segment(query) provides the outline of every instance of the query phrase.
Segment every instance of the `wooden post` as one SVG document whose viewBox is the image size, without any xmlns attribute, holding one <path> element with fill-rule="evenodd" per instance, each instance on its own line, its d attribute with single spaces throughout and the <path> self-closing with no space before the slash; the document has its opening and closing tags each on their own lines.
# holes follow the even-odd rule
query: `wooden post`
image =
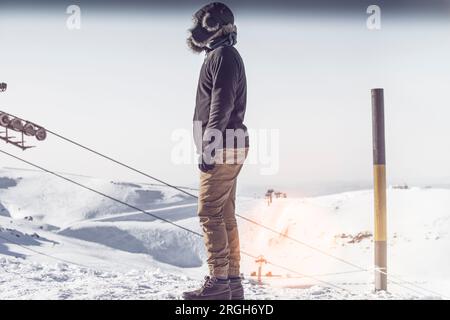
<svg viewBox="0 0 450 320">
<path fill-rule="evenodd" d="M 374 236 L 375 250 L 374 254 L 375 264 L 375 291 L 387 290 L 387 221 L 386 217 L 387 213 L 386 206 L 386 170 L 385 147 L 384 105 L 384 93 L 383 89 L 372 89 L 372 114 L 373 144 L 374 196 L 375 225 Z"/>
</svg>

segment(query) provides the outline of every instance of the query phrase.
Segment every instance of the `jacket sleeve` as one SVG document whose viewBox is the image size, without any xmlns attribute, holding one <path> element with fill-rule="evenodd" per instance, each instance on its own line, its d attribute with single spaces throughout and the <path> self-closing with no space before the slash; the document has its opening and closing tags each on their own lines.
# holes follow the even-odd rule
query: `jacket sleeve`
<svg viewBox="0 0 450 320">
<path fill-rule="evenodd" d="M 211 72 L 213 83 L 211 98 L 209 118 L 206 130 L 215 129 L 224 132 L 229 121 L 232 112 L 234 108 L 234 103 L 236 95 L 236 90 L 238 79 L 238 65 L 233 54 L 228 51 L 224 51 L 223 54 L 217 56 L 211 62 Z"/>
</svg>

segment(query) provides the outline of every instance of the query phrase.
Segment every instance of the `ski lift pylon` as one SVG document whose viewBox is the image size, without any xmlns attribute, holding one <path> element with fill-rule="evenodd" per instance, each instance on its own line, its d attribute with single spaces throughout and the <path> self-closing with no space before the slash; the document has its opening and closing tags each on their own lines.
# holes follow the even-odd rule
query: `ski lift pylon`
<svg viewBox="0 0 450 320">
<path fill-rule="evenodd" d="M 0 111 L 0 127 L 2 127 L 6 130 L 0 132 L 0 139 L 6 142 L 25 150 L 34 147 L 25 145 L 24 136 L 35 136 L 37 141 L 42 141 L 46 139 L 47 135 L 47 131 L 42 127 L 35 124 L 31 122 L 12 115 L 2 111 Z M 14 141 L 15 137 L 9 134 L 9 129 L 21 133 L 21 139 Z M 0 92 L 6 91 L 7 87 L 7 83 L 0 83 Z"/>
</svg>

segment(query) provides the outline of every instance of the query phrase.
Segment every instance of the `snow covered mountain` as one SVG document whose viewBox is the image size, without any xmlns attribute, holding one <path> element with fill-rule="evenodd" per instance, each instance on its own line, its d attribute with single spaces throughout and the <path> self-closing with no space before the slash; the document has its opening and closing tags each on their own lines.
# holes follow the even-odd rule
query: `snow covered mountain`
<svg viewBox="0 0 450 320">
<path fill-rule="evenodd" d="M 182 291 L 196 286 L 207 269 L 203 263 L 205 256 L 202 239 L 194 234 L 42 172 L 16 169 L 0 169 L 0 299 L 22 298 L 29 299 L 178 299 Z M 275 199 L 270 207 L 263 199 L 238 197 L 238 213 L 279 231 L 298 242 L 279 235 L 243 220 L 239 220 L 242 250 L 255 256 L 262 255 L 269 261 L 284 268 L 268 264 L 263 266 L 263 284 L 259 285 L 252 274 L 258 267 L 253 258 L 243 255 L 243 270 L 247 297 L 251 299 L 434 299 L 450 297 L 450 206 L 450 190 L 410 188 L 406 189 L 389 188 L 388 193 L 389 271 L 390 276 L 389 293 L 373 293 L 373 241 L 371 232 L 373 224 L 373 202 L 371 189 L 313 198 Z M 162 186 L 106 181 L 85 176 L 64 175 L 80 183 L 201 234 L 196 215 L 196 201 L 181 193 Z"/>
</svg>

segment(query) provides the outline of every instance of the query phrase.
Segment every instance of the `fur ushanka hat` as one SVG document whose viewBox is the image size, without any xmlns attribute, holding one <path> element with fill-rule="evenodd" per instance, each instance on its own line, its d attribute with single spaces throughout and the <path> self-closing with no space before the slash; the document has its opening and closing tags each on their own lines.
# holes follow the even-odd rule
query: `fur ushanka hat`
<svg viewBox="0 0 450 320">
<path fill-rule="evenodd" d="M 225 4 L 218 2 L 213 2 L 203 7 L 193 15 L 193 27 L 189 29 L 190 35 L 188 39 L 187 38 L 188 45 L 194 52 L 201 52 L 205 49 L 209 42 L 217 38 L 225 36 L 233 33 L 237 34 L 237 29 L 234 23 L 234 16 L 231 10 Z"/>
</svg>

